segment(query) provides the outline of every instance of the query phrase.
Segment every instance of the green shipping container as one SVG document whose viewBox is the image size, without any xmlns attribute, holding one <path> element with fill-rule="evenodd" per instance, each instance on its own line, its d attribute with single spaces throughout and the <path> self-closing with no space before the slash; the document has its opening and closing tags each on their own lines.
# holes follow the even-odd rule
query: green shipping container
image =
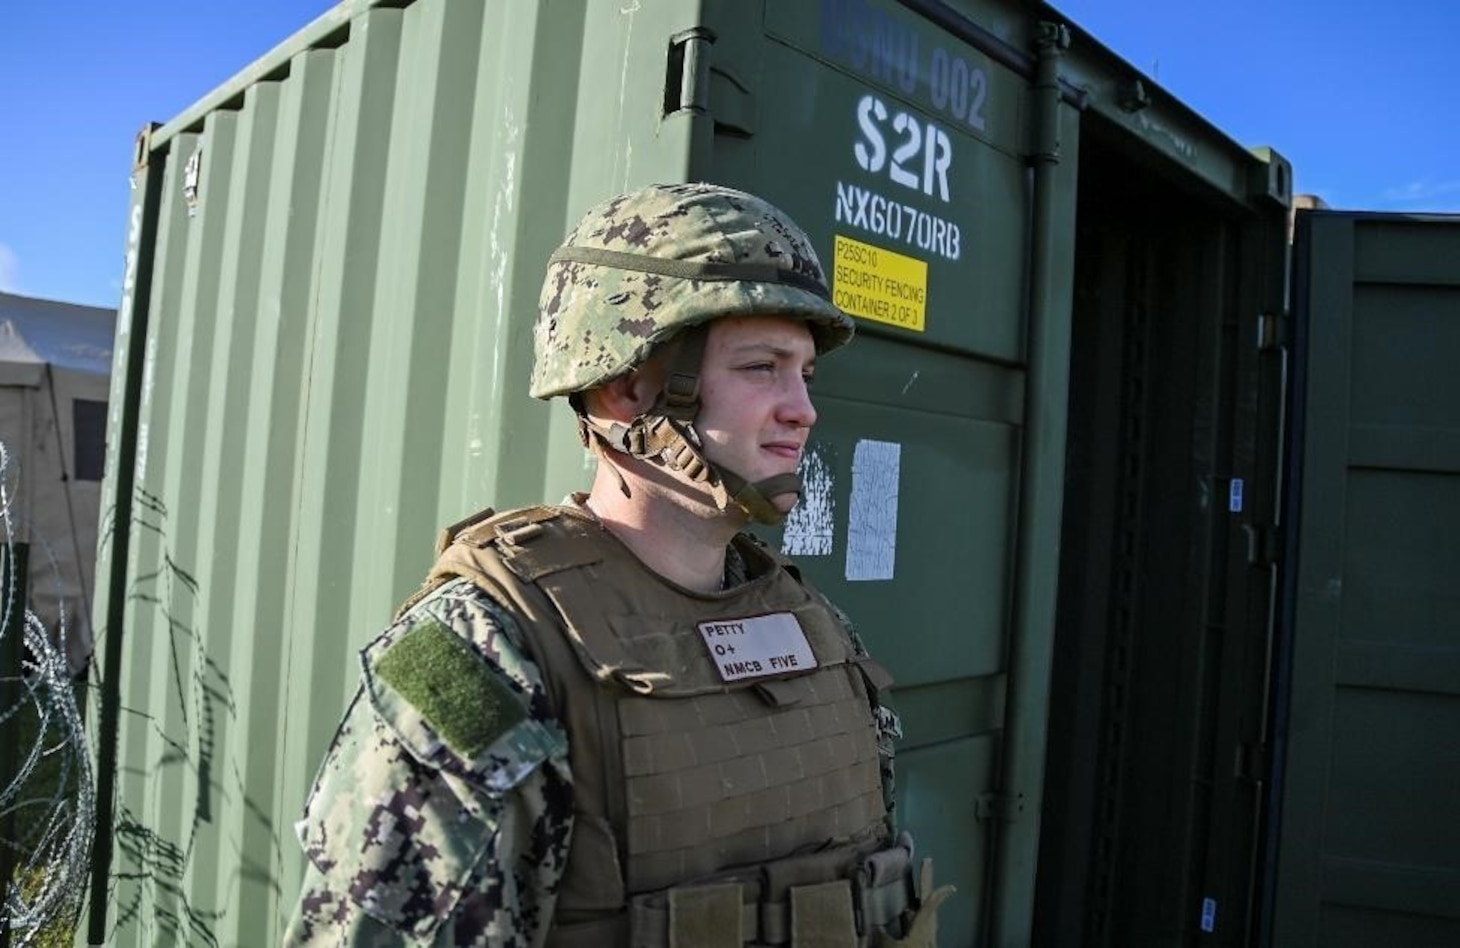
<svg viewBox="0 0 1460 948">
<path fill-rule="evenodd" d="M 1377 945 L 1435 948 L 1460 944 L 1460 820 L 1454 803 L 1460 780 L 1460 374 L 1460 218 L 1330 212 L 1298 215 L 1294 273 L 1297 365 L 1293 465 L 1287 488 L 1291 516 L 1283 627 L 1292 631 L 1278 640 L 1277 753 L 1286 766 L 1274 776 L 1270 943 L 1355 948 Z"/>
<path fill-rule="evenodd" d="M 570 411 L 527 398 L 532 322 L 546 258 L 581 212 L 605 196 L 651 181 L 710 180 L 760 192 L 810 231 L 860 339 L 818 372 L 819 422 L 806 460 L 807 500 L 772 536 L 847 611 L 894 674 L 907 737 L 899 749 L 899 818 L 960 892 L 941 915 L 943 946 L 1253 944 L 1289 891 L 1273 887 L 1279 799 L 1273 788 L 1275 625 L 1283 599 L 1281 493 L 1290 373 L 1284 275 L 1291 170 L 1275 152 L 1241 148 L 1047 7 L 1008 0 L 636 0 L 630 3 L 349 0 L 138 144 L 108 448 L 96 615 L 104 659 L 99 714 L 99 847 L 84 939 L 91 944 L 277 945 L 302 875 L 292 824 L 359 674 L 355 654 L 424 576 L 437 528 L 477 509 L 556 499 L 588 482 Z"/>
</svg>

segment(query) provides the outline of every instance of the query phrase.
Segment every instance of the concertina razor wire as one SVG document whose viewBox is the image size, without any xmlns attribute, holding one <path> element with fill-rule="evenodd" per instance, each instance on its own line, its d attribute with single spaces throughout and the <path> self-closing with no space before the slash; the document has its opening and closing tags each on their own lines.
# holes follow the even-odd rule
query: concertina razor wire
<svg viewBox="0 0 1460 948">
<path fill-rule="evenodd" d="M 21 473 L 0 439 L 0 525 L 4 541 L 3 621 L 0 625 L 0 657 L 8 656 L 0 667 L 0 731 L 7 746 L 0 759 L 0 884 L 4 885 L 0 927 L 8 928 L 13 946 L 31 945 L 52 923 L 78 919 L 90 867 L 96 800 L 91 756 L 68 666 L 66 646 L 69 629 L 63 601 L 54 634 L 20 597 L 20 571 L 9 566 L 16 563 L 15 519 L 11 508 Z M 44 538 L 32 537 L 33 547 L 44 553 L 59 584 L 59 567 Z"/>
</svg>

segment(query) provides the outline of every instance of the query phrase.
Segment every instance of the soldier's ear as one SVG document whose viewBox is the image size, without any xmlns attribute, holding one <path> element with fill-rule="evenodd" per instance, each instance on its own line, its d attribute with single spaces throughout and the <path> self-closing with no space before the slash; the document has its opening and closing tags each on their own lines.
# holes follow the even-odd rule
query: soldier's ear
<svg viewBox="0 0 1460 948">
<path fill-rule="evenodd" d="M 658 398 L 662 383 L 662 371 L 655 362 L 651 361 L 610 380 L 584 394 L 584 403 L 590 416 L 609 421 L 627 423 L 650 409 Z"/>
<path fill-rule="evenodd" d="M 666 370 L 663 357 L 654 356 L 650 358 L 624 376 L 627 387 L 627 395 L 633 402 L 636 407 L 636 416 L 649 410 L 658 400 L 662 392 L 665 380 Z"/>
</svg>

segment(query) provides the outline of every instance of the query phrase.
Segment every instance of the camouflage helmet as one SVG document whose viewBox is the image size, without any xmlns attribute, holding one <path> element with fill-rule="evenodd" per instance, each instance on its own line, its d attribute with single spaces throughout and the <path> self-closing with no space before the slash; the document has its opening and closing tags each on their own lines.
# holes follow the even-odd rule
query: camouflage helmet
<svg viewBox="0 0 1460 948">
<path fill-rule="evenodd" d="M 654 347 L 685 329 L 727 316 L 776 315 L 806 320 L 820 354 L 847 343 L 854 330 L 852 319 L 832 303 L 821 265 L 807 235 L 782 212 L 758 197 L 726 187 L 696 183 L 650 186 L 602 203 L 588 212 L 550 259 L 534 332 L 535 356 L 530 392 L 537 399 L 589 390 L 642 363 Z"/>
</svg>

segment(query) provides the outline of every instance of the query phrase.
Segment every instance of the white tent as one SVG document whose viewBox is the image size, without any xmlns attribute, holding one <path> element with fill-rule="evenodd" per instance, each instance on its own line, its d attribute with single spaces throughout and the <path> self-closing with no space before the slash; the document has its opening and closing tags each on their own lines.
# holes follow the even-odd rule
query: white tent
<svg viewBox="0 0 1460 948">
<path fill-rule="evenodd" d="M 9 454 L 4 486 L 10 506 L 12 541 L 28 545 L 28 605 L 50 629 L 58 630 L 63 616 L 67 632 L 66 651 L 74 674 L 83 671 L 93 646 L 90 610 L 92 596 L 107 408 L 116 311 L 0 293 L 0 438 Z"/>
</svg>

